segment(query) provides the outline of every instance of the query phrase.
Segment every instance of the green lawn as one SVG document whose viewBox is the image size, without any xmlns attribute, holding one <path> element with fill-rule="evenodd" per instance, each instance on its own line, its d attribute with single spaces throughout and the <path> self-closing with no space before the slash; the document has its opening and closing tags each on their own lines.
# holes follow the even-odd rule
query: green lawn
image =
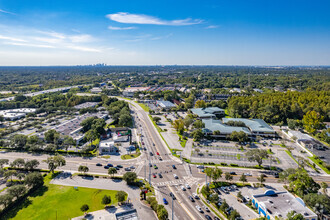
<svg viewBox="0 0 330 220">
<path fill-rule="evenodd" d="M 94 211 L 99 210 L 105 207 L 100 203 L 104 195 L 110 195 L 112 200 L 112 204 L 117 204 L 115 197 L 116 191 L 94 189 L 78 187 L 77 191 L 74 187 L 56 185 L 45 183 L 44 187 L 38 190 L 27 199 L 20 205 L 9 213 L 8 217 L 12 219 L 47 219 L 49 220 L 56 219 L 56 212 L 57 214 L 57 219 L 71 219 L 71 218 L 83 215 L 83 212 L 81 212 L 80 207 L 84 204 L 88 204 L 90 208 L 89 211 Z"/>
<path fill-rule="evenodd" d="M 141 153 L 139 152 L 137 153 L 131 154 L 127 155 L 129 154 L 123 155 L 121 155 L 121 159 L 125 160 L 128 159 L 132 159 L 137 157 L 141 155 Z"/>
<path fill-rule="evenodd" d="M 307 157 L 310 159 L 324 171 L 328 174 L 330 174 L 330 170 L 329 170 L 325 167 L 323 165 L 323 161 L 319 159 L 315 159 L 314 157 Z"/>
<path fill-rule="evenodd" d="M 150 108 L 146 105 L 142 103 L 135 102 L 139 104 L 137 105 L 140 105 L 144 111 L 149 112 Z"/>
</svg>

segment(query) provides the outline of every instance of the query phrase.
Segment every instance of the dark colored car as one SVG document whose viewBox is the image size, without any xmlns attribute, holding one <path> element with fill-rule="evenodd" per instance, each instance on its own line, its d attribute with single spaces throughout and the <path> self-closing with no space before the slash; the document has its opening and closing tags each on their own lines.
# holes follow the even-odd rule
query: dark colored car
<svg viewBox="0 0 330 220">
<path fill-rule="evenodd" d="M 106 165 L 105 167 L 104 165 L 104 169 L 109 169 L 109 166 Z"/>
<path fill-rule="evenodd" d="M 169 195 L 173 198 L 174 201 L 176 198 L 175 196 L 171 191 Z"/>
<path fill-rule="evenodd" d="M 171 168 L 176 169 L 176 166 L 174 165 L 171 166 L 173 167 Z"/>
<path fill-rule="evenodd" d="M 208 220 L 212 220 L 212 219 L 209 215 L 205 215 L 205 218 Z"/>
<path fill-rule="evenodd" d="M 115 168 L 116 170 L 120 170 L 120 168 L 116 166 Z"/>
<path fill-rule="evenodd" d="M 191 202 L 195 202 L 194 198 L 192 196 L 188 196 L 188 198 L 189 198 Z"/>
<path fill-rule="evenodd" d="M 230 172 L 231 175 L 236 175 L 236 172 Z"/>
<path fill-rule="evenodd" d="M 150 156 L 153 156 L 153 154 L 154 153 L 150 152 Z"/>
<path fill-rule="evenodd" d="M 153 164 L 149 163 L 149 167 L 152 167 L 152 165 Z"/>
<path fill-rule="evenodd" d="M 121 165 L 117 165 L 117 167 L 122 168 L 124 167 Z"/>
<path fill-rule="evenodd" d="M 97 163 L 96 166 L 102 166 L 102 164 L 101 163 Z"/>
<path fill-rule="evenodd" d="M 216 216 L 215 215 L 214 220 L 221 220 Z"/>
<path fill-rule="evenodd" d="M 131 171 L 131 168 L 127 167 L 123 170 L 127 171 Z"/>
<path fill-rule="evenodd" d="M 113 164 L 108 163 L 107 166 L 109 167 L 113 167 Z"/>
<path fill-rule="evenodd" d="M 161 173 L 158 174 L 159 178 L 162 178 L 163 177 Z"/>
</svg>

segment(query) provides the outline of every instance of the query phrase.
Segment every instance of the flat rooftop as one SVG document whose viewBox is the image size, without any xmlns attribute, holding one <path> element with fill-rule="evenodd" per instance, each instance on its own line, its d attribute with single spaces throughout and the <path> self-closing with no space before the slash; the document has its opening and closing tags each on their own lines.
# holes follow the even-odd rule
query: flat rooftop
<svg viewBox="0 0 330 220">
<path fill-rule="evenodd" d="M 285 218 L 289 212 L 293 211 L 293 210 L 301 214 L 306 218 L 310 218 L 311 216 L 315 216 L 316 218 L 316 214 L 307 207 L 306 206 L 302 199 L 299 198 L 294 196 L 290 193 L 286 191 L 280 192 L 276 192 L 272 190 L 268 190 L 263 194 L 253 195 L 254 198 L 258 201 L 258 205 L 263 207 L 273 216 L 283 217 Z"/>
<path fill-rule="evenodd" d="M 79 109 L 87 108 L 94 107 L 100 103 L 98 102 L 84 102 L 86 103 L 79 104 L 75 106 L 74 107 L 74 108 Z"/>
</svg>

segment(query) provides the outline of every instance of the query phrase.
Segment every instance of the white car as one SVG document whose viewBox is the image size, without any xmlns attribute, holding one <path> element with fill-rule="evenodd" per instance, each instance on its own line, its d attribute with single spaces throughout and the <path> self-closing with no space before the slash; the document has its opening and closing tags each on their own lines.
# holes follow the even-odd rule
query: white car
<svg viewBox="0 0 330 220">
<path fill-rule="evenodd" d="M 252 176 L 252 174 L 250 173 L 244 173 L 245 176 Z"/>
<path fill-rule="evenodd" d="M 181 189 L 184 191 L 186 191 L 186 188 L 183 186 L 181 186 Z"/>
<path fill-rule="evenodd" d="M 202 207 L 207 211 L 205 212 L 210 212 L 209 208 L 205 205 Z"/>
<path fill-rule="evenodd" d="M 247 196 L 243 197 L 247 200 L 245 201 L 250 201 L 250 200 L 249 196 Z"/>
<path fill-rule="evenodd" d="M 203 211 L 201 207 L 197 205 L 196 208 L 200 213 L 203 213 Z"/>
<path fill-rule="evenodd" d="M 199 199 L 198 195 L 196 193 L 192 193 L 192 195 L 195 199 Z"/>
<path fill-rule="evenodd" d="M 187 189 L 191 189 L 190 185 L 189 184 L 185 184 L 185 185 Z"/>
</svg>

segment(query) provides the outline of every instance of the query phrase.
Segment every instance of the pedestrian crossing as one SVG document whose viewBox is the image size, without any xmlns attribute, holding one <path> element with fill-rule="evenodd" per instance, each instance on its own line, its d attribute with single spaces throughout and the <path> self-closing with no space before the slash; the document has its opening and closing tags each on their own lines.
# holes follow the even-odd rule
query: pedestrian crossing
<svg viewBox="0 0 330 220">
<path fill-rule="evenodd" d="M 149 161 L 153 164 L 162 163 L 168 163 L 169 162 L 173 163 L 174 161 L 170 159 L 166 160 L 161 160 L 163 161 L 157 160 L 151 160 Z"/>
<path fill-rule="evenodd" d="M 178 188 L 183 184 L 189 184 L 190 186 L 197 185 L 199 185 L 198 184 L 200 180 L 199 178 L 191 177 L 186 177 L 186 176 L 181 179 L 169 181 L 152 183 L 153 186 L 165 186 L 169 185 L 170 186 L 174 186 Z"/>
</svg>

